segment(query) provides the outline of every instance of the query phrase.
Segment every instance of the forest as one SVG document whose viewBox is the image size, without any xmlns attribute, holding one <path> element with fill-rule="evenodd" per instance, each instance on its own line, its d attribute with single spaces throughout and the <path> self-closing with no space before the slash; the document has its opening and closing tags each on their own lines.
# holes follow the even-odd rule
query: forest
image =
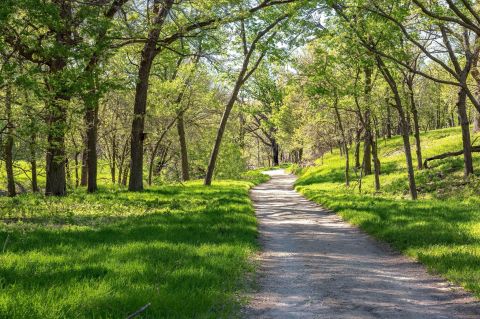
<svg viewBox="0 0 480 319">
<path fill-rule="evenodd" d="M 267 233 L 262 210 L 276 205 L 254 193 L 263 188 L 282 200 L 287 187 L 338 215 L 341 219 L 425 266 L 428 272 L 462 288 L 477 301 L 480 294 L 480 156 L 480 3 L 475 0 L 29 0 L 1 0 L 0 9 L 0 318 L 202 318 L 263 317 L 248 310 L 259 271 L 268 261 L 251 261 L 270 248 L 262 239 Z M 296 178 L 279 185 L 286 175 Z"/>
</svg>

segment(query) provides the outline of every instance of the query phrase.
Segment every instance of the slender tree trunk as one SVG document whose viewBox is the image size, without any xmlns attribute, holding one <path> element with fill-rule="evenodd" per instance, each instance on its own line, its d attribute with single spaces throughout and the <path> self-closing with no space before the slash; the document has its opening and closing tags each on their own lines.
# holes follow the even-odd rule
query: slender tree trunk
<svg viewBox="0 0 480 319">
<path fill-rule="evenodd" d="M 72 187 L 72 181 L 70 167 L 70 163 L 68 157 L 66 157 L 65 162 L 65 168 L 67 184 L 68 186 Z"/>
<path fill-rule="evenodd" d="M 414 135 L 416 144 L 417 166 L 420 171 L 423 167 L 423 164 L 421 144 L 420 133 L 418 113 L 418 111 L 415 99 L 413 88 L 413 79 L 409 79 L 408 78 L 407 83 L 409 90 L 410 103 L 411 111 L 413 116 L 414 130 Z"/>
<path fill-rule="evenodd" d="M 338 108 L 338 99 L 339 98 L 335 97 L 334 106 L 335 113 L 337 120 L 338 125 L 341 133 L 342 138 L 342 142 L 345 155 L 345 182 L 346 186 L 350 186 L 349 169 L 350 171 L 349 164 L 349 156 L 348 143 L 344 129 L 341 117 Z"/>
<path fill-rule="evenodd" d="M 477 133 L 480 132 L 480 113 L 475 109 L 472 111 L 474 112 L 473 117 L 473 133 Z"/>
<path fill-rule="evenodd" d="M 237 85 L 236 85 L 233 93 L 229 101 L 226 106 L 218 129 L 216 138 L 213 149 L 211 154 L 206 176 L 204 184 L 207 185 L 211 185 L 212 180 L 216 163 L 220 149 L 220 147 L 225 130 L 227 122 L 228 122 L 228 118 L 234 105 L 236 98 L 240 89 L 240 81 L 237 81 Z"/>
<path fill-rule="evenodd" d="M 81 174 L 80 185 L 83 186 L 87 186 L 88 180 L 88 168 L 87 151 L 87 147 L 85 146 L 83 151 L 82 154 L 82 161 Z M 85 140 L 85 145 L 89 144 L 85 136 L 84 142 Z"/>
<path fill-rule="evenodd" d="M 372 136 L 372 143 L 371 141 L 372 150 L 372 154 L 374 165 L 374 183 L 376 192 L 380 191 L 380 172 L 381 174 L 380 167 L 380 161 L 378 155 L 378 147 L 377 138 L 376 136 L 374 140 Z"/>
<path fill-rule="evenodd" d="M 92 94 L 85 102 L 87 110 L 86 109 L 85 120 L 87 128 L 86 134 L 87 146 L 86 144 L 87 164 L 87 171 L 88 169 L 87 178 L 87 192 L 92 193 L 98 191 L 97 180 L 97 141 L 98 119 L 98 98 Z"/>
<path fill-rule="evenodd" d="M 127 157 L 128 151 L 128 142 L 125 141 L 123 146 L 121 155 L 118 162 L 119 162 L 118 169 L 118 183 L 121 184 L 125 186 L 126 184 L 123 183 L 124 178 L 123 177 L 124 170 L 125 166 L 125 161 Z"/>
<path fill-rule="evenodd" d="M 142 51 L 135 94 L 134 111 L 134 118 L 132 123 L 131 138 L 131 150 L 130 148 L 131 157 L 129 187 L 129 191 L 139 191 L 143 190 L 143 158 L 144 151 L 143 147 L 145 136 L 144 127 L 149 81 L 149 77 L 152 64 L 155 57 L 158 54 L 157 43 L 161 30 L 167 15 L 173 4 L 174 0 L 165 0 L 162 8 L 160 8 L 160 1 L 156 0 L 154 6 L 155 17 L 152 24 L 153 26 L 150 31 Z"/>
<path fill-rule="evenodd" d="M 31 177 L 31 181 L 32 191 L 35 193 L 39 192 L 37 173 L 37 165 L 36 156 L 37 158 L 36 149 L 36 133 L 32 132 L 30 136 L 30 141 L 29 145 L 30 153 Z"/>
<path fill-rule="evenodd" d="M 112 153 L 111 166 L 110 168 L 111 172 L 111 176 L 112 184 L 114 184 L 115 186 L 116 180 L 116 169 L 117 151 L 116 138 L 116 134 L 114 134 L 112 140 Z"/>
<path fill-rule="evenodd" d="M 411 151 L 410 138 L 408 127 L 408 124 L 404 116 L 403 111 L 399 111 L 400 120 L 402 125 L 402 135 L 405 153 L 408 173 L 409 182 L 409 186 L 410 192 L 412 199 L 416 200 L 418 196 L 417 194 L 416 185 L 414 174 L 413 163 Z"/>
<path fill-rule="evenodd" d="M 127 184 L 128 177 L 129 173 L 129 170 L 131 166 L 131 164 L 130 162 L 127 166 L 126 164 L 123 170 L 122 183 L 123 186 L 126 186 Z"/>
<path fill-rule="evenodd" d="M 392 123 L 391 112 L 391 108 L 388 99 L 387 100 L 386 107 L 387 111 L 387 115 L 386 132 L 387 138 L 390 139 L 392 138 Z"/>
<path fill-rule="evenodd" d="M 366 109 L 364 117 L 365 132 L 364 139 L 364 158 L 363 163 L 364 167 L 363 170 L 364 176 L 370 175 L 372 172 L 372 166 L 371 168 L 372 161 L 371 152 L 372 144 L 371 146 L 372 139 L 371 116 L 370 106 L 371 101 L 372 81 L 372 76 L 373 70 L 369 67 L 364 67 L 365 81 L 364 95 L 365 94 Z"/>
<path fill-rule="evenodd" d="M 457 109 L 460 123 L 462 131 L 462 138 L 464 153 L 463 151 L 464 159 L 464 176 L 467 177 L 471 174 L 473 174 L 473 161 L 472 157 L 471 144 L 470 129 L 466 107 L 467 92 L 462 87 L 458 94 Z"/>
<path fill-rule="evenodd" d="M 364 116 L 365 122 L 364 149 L 363 170 L 364 176 L 371 175 L 372 171 L 372 158 L 371 151 L 372 147 L 371 143 L 372 139 L 371 125 L 370 118 L 370 111 L 367 111 Z"/>
<path fill-rule="evenodd" d="M 228 120 L 229 116 L 238 97 L 238 95 L 242 86 L 258 67 L 265 56 L 266 52 L 262 52 L 249 71 L 250 61 L 259 41 L 260 41 L 262 37 L 270 31 L 279 23 L 287 17 L 287 15 L 280 17 L 263 30 L 259 32 L 248 48 L 245 37 L 243 35 L 242 39 L 244 50 L 244 57 L 243 64 L 236 80 L 235 85 L 229 100 L 226 105 L 219 127 L 217 133 L 216 138 L 209 162 L 204 182 L 205 185 L 211 185 L 218 156 L 221 144 Z M 243 29 L 243 34 L 245 34 L 245 30 Z M 244 29 L 244 25 L 242 22 L 242 26 Z"/>
<path fill-rule="evenodd" d="M 186 138 L 184 120 L 184 113 L 183 111 L 179 113 L 177 120 L 177 129 L 179 140 L 181 160 L 182 179 L 183 181 L 187 181 L 190 179 L 189 170 L 188 152 Z"/>
<path fill-rule="evenodd" d="M 80 183 L 79 176 L 79 170 L 78 165 L 79 167 L 79 162 L 78 157 L 79 159 L 80 152 L 76 151 L 74 156 L 75 166 L 75 187 L 78 188 Z"/>
<path fill-rule="evenodd" d="M 279 166 L 280 163 L 279 158 L 279 146 L 274 138 L 272 141 L 271 151 L 272 149 L 272 162 L 273 166 Z"/>
<path fill-rule="evenodd" d="M 402 102 L 395 79 L 392 75 L 380 56 L 376 55 L 375 57 L 377 64 L 379 70 L 388 84 L 394 96 L 396 108 L 399 116 L 400 126 L 404 147 L 406 161 L 408 174 L 410 195 L 413 200 L 416 200 L 418 196 L 417 191 L 412 158 L 408 124 L 405 114 L 403 109 Z"/>
<path fill-rule="evenodd" d="M 354 153 L 355 161 L 355 168 L 360 168 L 360 152 L 361 140 L 361 136 L 362 130 L 360 126 L 356 131 L 355 144 L 355 155 Z"/>
<path fill-rule="evenodd" d="M 6 142 L 4 147 L 7 181 L 7 186 L 8 196 L 12 197 L 16 196 L 16 192 L 14 175 L 13 166 L 13 151 L 14 143 L 13 134 L 12 109 L 12 95 L 11 88 L 9 84 L 7 84 L 6 89 L 5 104 L 7 123 L 7 133 Z"/>
</svg>

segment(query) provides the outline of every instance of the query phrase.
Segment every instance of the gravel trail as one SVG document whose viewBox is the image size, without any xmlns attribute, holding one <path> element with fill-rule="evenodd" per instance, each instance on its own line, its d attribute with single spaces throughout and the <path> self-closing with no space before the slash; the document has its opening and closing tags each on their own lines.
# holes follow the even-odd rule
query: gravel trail
<svg viewBox="0 0 480 319">
<path fill-rule="evenodd" d="M 423 266 L 400 255 L 316 204 L 307 200 L 293 190 L 294 176 L 286 174 L 283 170 L 266 172 L 273 177 L 270 181 L 254 188 L 251 193 L 260 226 L 260 240 L 262 252 L 259 258 L 258 290 L 248 296 L 252 300 L 244 310 L 245 318 L 356 318 L 460 319 L 465 318 L 480 318 L 480 304 L 463 290 L 427 273 Z"/>
</svg>

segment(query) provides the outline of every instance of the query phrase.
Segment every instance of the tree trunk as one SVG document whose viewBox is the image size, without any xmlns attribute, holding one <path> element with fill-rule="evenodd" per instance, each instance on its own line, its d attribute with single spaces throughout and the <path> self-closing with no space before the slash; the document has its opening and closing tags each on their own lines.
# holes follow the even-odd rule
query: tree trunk
<svg viewBox="0 0 480 319">
<path fill-rule="evenodd" d="M 226 106 L 217 132 L 216 138 L 212 152 L 210 158 L 204 183 L 206 186 L 211 185 L 212 180 L 216 163 L 220 149 L 220 147 L 225 130 L 229 115 L 233 107 L 241 85 L 241 82 L 237 80 L 237 83 L 230 99 Z"/>
<path fill-rule="evenodd" d="M 150 31 L 142 51 L 136 87 L 134 107 L 134 118 L 132 123 L 131 138 L 131 161 L 129 187 L 129 191 L 139 191 L 143 190 L 143 157 L 144 151 L 143 146 L 145 138 L 144 127 L 150 72 L 153 61 L 158 52 L 156 45 L 165 19 L 173 4 L 173 0 L 166 0 L 164 6 L 160 9 L 160 1 L 156 0 L 154 6 L 154 11 L 156 15 L 153 22 L 153 27 Z"/>
<path fill-rule="evenodd" d="M 248 48 L 245 37 L 242 37 L 242 39 L 244 50 L 244 57 L 243 64 L 236 80 L 235 85 L 229 100 L 226 105 L 220 124 L 218 129 L 214 146 L 210 158 L 204 182 L 205 185 L 211 185 L 216 164 L 221 144 L 229 116 L 238 97 L 238 95 L 242 86 L 258 67 L 265 56 L 266 52 L 262 52 L 249 71 L 248 71 L 251 58 L 256 49 L 256 47 L 261 38 L 271 30 L 287 16 L 279 17 L 279 18 L 263 30 L 259 32 Z M 244 25 L 242 22 L 242 26 L 244 29 Z"/>
<path fill-rule="evenodd" d="M 279 158 L 279 146 L 276 141 L 277 140 L 273 140 L 272 143 L 271 149 L 272 153 L 272 162 L 273 166 L 279 166 L 280 163 Z"/>
<path fill-rule="evenodd" d="M 416 144 L 417 166 L 420 171 L 423 167 L 423 163 L 421 146 L 420 133 L 418 113 L 418 110 L 416 104 L 413 88 L 413 79 L 409 79 L 408 78 L 407 83 L 409 90 L 410 103 L 411 111 L 413 116 L 414 130 L 414 135 Z"/>
<path fill-rule="evenodd" d="M 365 132 L 364 141 L 364 151 L 363 170 L 364 176 L 370 175 L 372 173 L 371 162 L 372 164 L 371 151 L 372 136 L 371 121 L 371 113 L 370 109 L 372 86 L 372 76 L 373 72 L 371 67 L 364 67 L 365 81 L 365 86 L 364 91 L 365 97 L 366 109 L 364 117 Z"/>
<path fill-rule="evenodd" d="M 127 166 L 126 164 L 123 170 L 122 183 L 123 186 L 126 186 L 127 184 L 128 177 L 129 173 L 129 170 L 131 166 L 131 164 L 130 162 Z"/>
<path fill-rule="evenodd" d="M 413 163 L 411 151 L 411 147 L 409 138 L 410 138 L 408 127 L 408 123 L 404 117 L 403 112 L 399 112 L 400 119 L 402 123 L 402 136 L 403 140 L 406 159 L 407 167 L 409 182 L 409 186 L 410 192 L 412 199 L 416 200 L 418 196 L 417 193 L 416 184 L 414 174 Z"/>
<path fill-rule="evenodd" d="M 460 123 L 462 131 L 462 138 L 464 153 L 463 151 L 464 159 L 464 176 L 467 177 L 471 174 L 473 174 L 473 163 L 471 147 L 471 143 L 470 130 L 466 106 L 467 93 L 465 89 L 461 88 L 458 94 L 457 109 Z"/>
<path fill-rule="evenodd" d="M 394 78 L 380 56 L 376 55 L 375 57 L 379 70 L 384 78 L 388 84 L 394 96 L 395 104 L 399 117 L 401 133 L 402 135 L 405 153 L 407 168 L 409 183 L 409 189 L 411 197 L 414 201 L 418 197 L 412 159 L 411 148 L 409 137 L 409 132 L 408 125 L 403 108 L 401 98 L 399 93 L 397 84 Z"/>
<path fill-rule="evenodd" d="M 372 147 L 371 143 L 372 139 L 371 124 L 371 117 L 370 112 L 371 111 L 367 110 L 364 117 L 365 124 L 364 147 L 363 172 L 364 176 L 371 175 L 372 171 L 372 160 L 371 151 Z"/>
<path fill-rule="evenodd" d="M 74 155 L 75 167 L 75 186 L 77 189 L 80 183 L 79 176 L 79 167 L 78 169 L 79 162 L 78 157 L 79 159 L 80 152 L 76 151 Z"/>
<path fill-rule="evenodd" d="M 473 119 L 473 133 L 477 133 L 480 132 L 480 113 L 475 109 L 472 111 L 474 112 Z"/>
<path fill-rule="evenodd" d="M 83 186 L 87 186 L 88 180 L 88 174 L 87 153 L 87 149 L 86 145 L 89 144 L 85 136 L 84 142 L 85 140 L 85 144 L 84 149 L 82 153 L 82 161 L 81 174 L 80 185 Z"/>
<path fill-rule="evenodd" d="M 64 96 L 56 96 L 48 107 L 49 114 L 48 119 L 48 133 L 47 138 L 48 142 L 46 160 L 46 187 L 45 194 L 48 196 L 66 196 L 66 178 L 65 165 L 66 161 L 65 146 L 65 131 L 67 123 L 66 122 L 66 105 L 69 101 L 69 98 Z"/>
<path fill-rule="evenodd" d="M 111 166 L 110 168 L 111 172 L 111 176 L 112 184 L 115 185 L 116 181 L 116 169 L 117 151 L 116 138 L 116 134 L 114 134 L 112 140 L 112 153 Z"/>
<path fill-rule="evenodd" d="M 185 132 L 184 117 L 184 113 L 183 111 L 179 113 L 177 120 L 177 129 L 179 140 L 181 160 L 181 164 L 182 178 L 183 181 L 187 181 L 190 179 L 189 170 L 188 152 L 186 139 Z"/>
<path fill-rule="evenodd" d="M 377 146 L 378 144 L 376 139 L 375 137 L 375 141 L 372 137 L 371 147 L 372 145 L 372 153 L 374 165 L 374 183 L 376 192 L 380 191 L 380 172 L 381 174 L 380 167 L 380 161 L 378 157 L 378 150 Z"/>
<path fill-rule="evenodd" d="M 14 143 L 13 134 L 12 109 L 12 97 L 11 88 L 9 84 L 7 84 L 6 91 L 5 101 L 7 124 L 7 133 L 6 142 L 4 147 L 7 181 L 7 186 L 8 196 L 12 197 L 16 196 L 16 192 L 14 176 L 13 167 L 13 151 Z"/>
<path fill-rule="evenodd" d="M 354 153 L 355 161 L 355 167 L 356 169 L 360 168 L 361 164 L 360 163 L 360 155 L 361 137 L 362 130 L 363 129 L 359 128 L 356 130 L 355 145 L 355 155 Z"/>
<path fill-rule="evenodd" d="M 387 107 L 387 114 L 386 131 L 386 135 L 388 139 L 391 139 L 392 137 L 392 125 L 391 112 L 391 108 L 387 98 L 386 109 Z"/>
<path fill-rule="evenodd" d="M 87 171 L 88 169 L 87 178 L 87 192 L 92 193 L 98 191 L 97 180 L 97 141 L 98 119 L 98 98 L 92 94 L 85 102 L 87 110 L 86 109 L 85 120 L 87 128 L 86 134 L 87 146 L 86 144 L 87 164 Z"/>
<path fill-rule="evenodd" d="M 32 190 L 34 193 L 39 192 L 37 173 L 36 148 L 36 133 L 32 131 L 30 138 L 30 142 L 29 146 L 30 150 L 30 155 L 31 175 L 31 182 Z"/>
<path fill-rule="evenodd" d="M 349 169 L 349 156 L 348 143 L 344 129 L 341 117 L 338 108 L 338 99 L 339 98 L 335 97 L 334 107 L 335 113 L 342 138 L 342 142 L 345 155 L 345 182 L 346 186 L 350 186 Z"/>
</svg>

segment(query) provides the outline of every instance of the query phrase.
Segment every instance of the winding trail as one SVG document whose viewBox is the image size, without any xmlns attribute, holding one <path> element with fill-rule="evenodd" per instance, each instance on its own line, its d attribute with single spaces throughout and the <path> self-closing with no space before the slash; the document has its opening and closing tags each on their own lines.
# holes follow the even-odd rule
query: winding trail
<svg viewBox="0 0 480 319">
<path fill-rule="evenodd" d="M 251 303 L 243 310 L 246 318 L 376 318 L 441 319 L 480 318 L 480 304 L 461 288 L 453 287 L 446 282 L 427 273 L 424 267 L 393 251 L 319 206 L 307 200 L 293 190 L 294 176 L 286 174 L 283 170 L 267 172 L 273 177 L 270 181 L 254 188 L 251 193 L 260 225 L 260 240 L 262 247 L 257 291 L 251 295 Z"/>
</svg>

